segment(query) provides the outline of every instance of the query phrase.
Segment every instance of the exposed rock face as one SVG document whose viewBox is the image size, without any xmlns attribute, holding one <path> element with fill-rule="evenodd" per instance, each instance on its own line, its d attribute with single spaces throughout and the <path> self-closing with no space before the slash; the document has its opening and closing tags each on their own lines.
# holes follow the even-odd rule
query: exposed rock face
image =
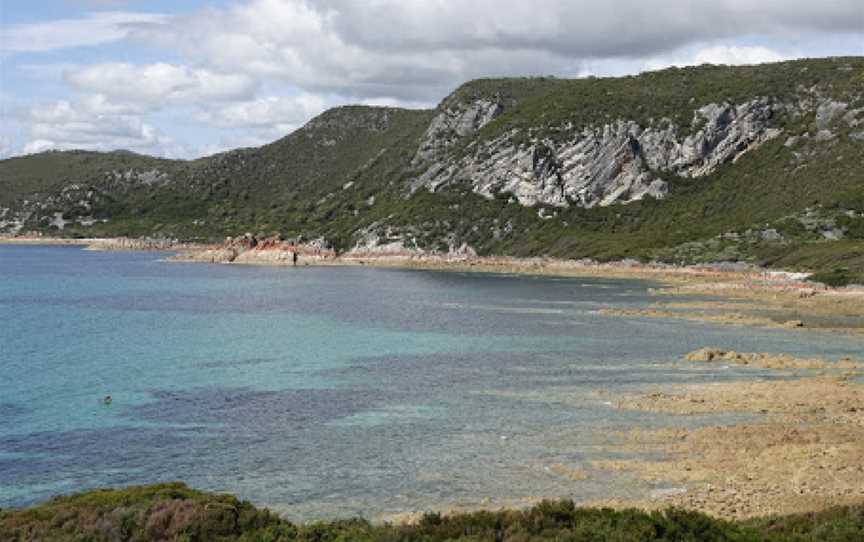
<svg viewBox="0 0 864 542">
<path fill-rule="evenodd" d="M 0 233 L 17 234 L 32 228 L 48 227 L 59 232 L 71 225 L 89 227 L 98 223 L 107 222 L 107 218 L 96 218 L 93 214 L 93 209 L 106 199 L 106 193 L 115 197 L 119 194 L 126 194 L 139 189 L 165 186 L 175 182 L 168 173 L 155 169 L 144 170 L 131 168 L 130 169 L 105 171 L 92 178 L 73 180 L 51 193 L 35 193 L 28 199 L 23 200 L 14 208 L 0 208 Z"/>
<path fill-rule="evenodd" d="M 648 165 L 651 169 L 670 171 L 685 177 L 698 177 L 710 174 L 723 164 L 735 160 L 743 154 L 780 134 L 780 130 L 770 127 L 771 119 L 784 107 L 763 97 L 737 106 L 726 104 L 709 104 L 695 111 L 690 134 L 679 143 L 671 124 L 663 131 L 648 129 L 641 135 L 640 140 Z"/>
<path fill-rule="evenodd" d="M 421 142 L 413 163 L 417 165 L 440 156 L 442 152 L 463 137 L 470 135 L 490 122 L 503 112 L 504 108 L 500 102 L 484 99 L 480 99 L 470 104 L 449 108 L 439 113 L 434 117 Z"/>
<path fill-rule="evenodd" d="M 53 194 L 34 194 L 32 198 L 23 200 L 17 208 L 0 208 L 0 233 L 11 234 L 15 235 L 30 228 L 46 226 L 62 232 L 67 225 L 76 224 L 84 226 L 90 226 L 105 220 L 93 218 L 92 211 L 95 203 L 99 201 L 100 196 L 99 192 L 88 185 L 74 183 L 70 183 Z"/>
<path fill-rule="evenodd" d="M 107 188 L 124 191 L 144 187 L 163 186 L 171 183 L 172 179 L 168 174 L 157 169 L 145 170 L 127 169 L 129 170 L 117 170 L 106 172 L 104 180 L 102 184 Z"/>
<path fill-rule="evenodd" d="M 456 161 L 445 152 L 455 139 L 471 133 L 495 118 L 502 110 L 499 104 L 483 100 L 468 105 L 461 111 L 448 110 L 439 114 L 432 123 L 415 159 L 416 163 L 428 162 L 427 170 L 412 183 L 413 190 L 424 186 L 433 191 L 450 183 L 468 180 L 476 193 L 489 197 L 501 192 L 513 194 L 522 205 L 546 204 L 563 207 L 573 205 L 584 207 L 603 206 L 640 200 L 645 197 L 663 198 L 669 192 L 666 183 L 657 177 L 656 172 L 667 172 L 687 177 L 702 177 L 780 134 L 780 130 L 771 127 L 771 121 L 780 106 L 763 97 L 740 105 L 710 104 L 695 111 L 689 133 L 681 138 L 681 128 L 666 119 L 645 128 L 630 120 L 622 119 L 606 124 L 575 129 L 571 126 L 559 127 L 561 131 L 572 133 L 571 137 L 561 142 L 529 135 L 527 144 L 515 142 L 521 134 L 516 130 L 480 144 L 470 155 Z"/>
<path fill-rule="evenodd" d="M 831 101 L 827 101 L 818 106 L 816 113 L 816 125 L 818 130 L 825 130 L 829 129 L 832 123 L 842 116 L 846 114 L 848 107 L 846 103 Z"/>
<path fill-rule="evenodd" d="M 451 233 L 446 236 L 444 240 L 446 247 L 443 246 L 436 250 L 428 250 L 421 248 L 418 239 L 423 227 L 396 228 L 378 223 L 374 223 L 364 230 L 351 250 L 342 255 L 343 259 L 353 260 L 367 258 L 411 259 L 429 257 L 464 260 L 476 258 L 478 253 L 466 243 L 459 243 L 455 235 Z"/>
<path fill-rule="evenodd" d="M 407 235 L 401 234 L 396 232 L 391 228 L 387 228 L 383 231 L 377 231 L 377 225 L 374 224 L 362 233 L 352 249 L 348 252 L 348 256 L 363 257 L 387 255 L 391 256 L 396 255 L 402 255 L 409 256 L 423 253 L 417 248 L 415 239 L 409 239 Z"/>
<path fill-rule="evenodd" d="M 324 262 L 335 258 L 335 252 L 320 239 L 303 242 L 296 240 L 283 240 L 277 237 L 259 237 L 247 232 L 245 235 L 234 238 L 230 237 L 220 246 L 187 246 L 185 250 L 169 258 L 174 261 L 189 261 L 211 263 L 231 263 L 257 265 L 304 265 L 310 262 Z"/>
<path fill-rule="evenodd" d="M 91 240 L 88 245 L 88 250 L 121 251 L 165 251 L 177 249 L 189 248 L 189 245 L 180 242 L 176 239 L 162 238 L 127 238 L 112 238 Z"/>
</svg>

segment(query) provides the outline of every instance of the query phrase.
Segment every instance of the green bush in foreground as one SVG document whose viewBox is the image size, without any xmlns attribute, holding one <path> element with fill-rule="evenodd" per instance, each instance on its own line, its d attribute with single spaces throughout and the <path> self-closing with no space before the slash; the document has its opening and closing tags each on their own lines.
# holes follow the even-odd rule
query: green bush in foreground
<svg viewBox="0 0 864 542">
<path fill-rule="evenodd" d="M 180 482 L 118 490 L 99 490 L 67 497 L 58 497 L 44 504 L 23 510 L 0 511 L 0 540 L 7 542 L 43 541 L 72 542 L 156 541 L 215 542 L 442 542 L 446 541 L 509 542 L 561 541 L 632 542 L 650 541 L 689 542 L 737 541 L 848 542 L 864 540 L 864 505 L 841 507 L 818 513 L 769 518 L 736 523 L 715 519 L 697 512 L 672 509 L 662 512 L 577 508 L 572 501 L 545 502 L 525 511 L 478 512 L 445 517 L 429 513 L 415 526 L 374 525 L 360 519 L 297 525 L 230 495 L 218 495 L 192 490 Z"/>
</svg>

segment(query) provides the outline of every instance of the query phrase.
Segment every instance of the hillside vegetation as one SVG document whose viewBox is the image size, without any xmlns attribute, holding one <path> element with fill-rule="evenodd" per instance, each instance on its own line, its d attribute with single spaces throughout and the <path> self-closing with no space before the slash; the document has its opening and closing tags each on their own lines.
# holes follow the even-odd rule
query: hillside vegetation
<svg viewBox="0 0 864 542">
<path fill-rule="evenodd" d="M 467 82 L 432 111 L 347 106 L 329 111 L 279 141 L 256 149 L 243 149 L 193 161 L 169 161 L 127 153 L 51 152 L 0 161 L 0 233 L 36 232 L 56 236 L 144 236 L 213 241 L 247 232 L 324 240 L 339 250 L 396 243 L 407 250 L 446 251 L 465 245 L 480 254 L 535 255 L 606 260 L 631 258 L 679 263 L 737 261 L 813 270 L 840 283 L 864 279 L 864 57 L 803 60 L 746 67 L 705 66 L 670 69 L 628 77 L 567 80 L 551 78 L 491 79 Z"/>
<path fill-rule="evenodd" d="M 414 526 L 373 525 L 362 519 L 334 521 L 298 525 L 229 495 L 217 495 L 192 490 L 179 482 L 120 490 L 103 490 L 54 499 L 42 505 L 23 510 L 0 511 L 0 534 L 7 542 L 154 542 L 161 541 L 216 542 L 402 542 L 413 541 L 436 542 L 454 541 L 473 542 L 537 542 L 546 541 L 661 542 L 858 542 L 864 537 L 864 506 L 841 507 L 819 513 L 761 519 L 735 523 L 714 519 L 699 513 L 673 509 L 648 513 L 636 510 L 581 509 L 569 501 L 547 502 L 525 511 L 480 512 L 442 517 L 437 514 L 427 514 Z"/>
</svg>

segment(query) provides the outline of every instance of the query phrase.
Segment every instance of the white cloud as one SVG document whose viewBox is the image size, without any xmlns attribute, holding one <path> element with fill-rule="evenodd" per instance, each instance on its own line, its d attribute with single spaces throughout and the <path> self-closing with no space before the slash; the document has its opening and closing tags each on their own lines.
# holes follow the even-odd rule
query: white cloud
<svg viewBox="0 0 864 542">
<path fill-rule="evenodd" d="M 101 95 L 91 95 L 73 101 L 61 100 L 32 107 L 27 113 L 30 140 L 23 148 L 24 154 L 55 150 L 79 149 L 101 151 L 124 149 L 170 158 L 194 158 L 243 146 L 257 146 L 267 143 L 295 129 L 309 116 L 316 114 L 325 106 L 315 96 L 299 96 L 294 99 L 273 98 L 237 104 L 227 110 L 216 110 L 205 120 L 217 126 L 227 128 L 242 128 L 242 132 L 223 136 L 218 143 L 197 144 L 177 141 L 161 132 L 133 108 L 114 104 Z"/>
<path fill-rule="evenodd" d="M 260 127 L 281 126 L 286 129 L 297 125 L 322 112 L 327 106 L 326 101 L 320 96 L 309 94 L 302 94 L 297 96 L 274 96 L 264 97 L 249 101 L 229 104 L 221 108 L 208 110 L 198 116 L 198 120 L 223 127 Z"/>
<path fill-rule="evenodd" d="M 495 75 L 553 74 L 565 76 L 578 74 L 583 63 L 601 60 L 649 59 L 698 43 L 729 43 L 739 38 L 757 35 L 794 40 L 806 33 L 825 32 L 859 35 L 864 24 L 864 4 L 857 0 L 787 0 L 695 2 L 688 0 L 611 0 L 604 2 L 565 0 L 504 1 L 500 0 L 381 0 L 358 2 L 351 0 L 251 0 L 232 7 L 209 10 L 136 30 L 134 38 L 179 51 L 195 62 L 223 71 L 244 73 L 263 78 L 279 78 L 310 92 L 330 93 L 360 99 L 375 98 L 424 101 L 440 97 L 457 84 L 472 77 Z M 732 63 L 748 62 L 754 49 L 737 51 L 730 47 L 705 58 Z"/>
<path fill-rule="evenodd" d="M 738 46 L 714 45 L 713 46 L 691 47 L 683 51 L 678 51 L 668 54 L 655 57 L 644 61 L 643 70 L 647 71 L 660 69 L 671 66 L 689 66 L 706 64 L 725 65 L 750 65 L 768 62 L 776 62 L 792 58 L 796 55 L 785 54 L 763 46 Z"/>
<path fill-rule="evenodd" d="M 134 34 L 134 39 L 181 51 L 192 61 L 221 71 L 246 73 L 259 78 L 276 78 L 311 92 L 342 95 L 357 100 L 365 98 L 391 98 L 411 100 L 435 100 L 461 80 L 489 73 L 533 73 L 540 72 L 573 73 L 578 70 L 578 62 L 551 51 L 511 48 L 506 55 L 496 48 L 480 48 L 472 52 L 460 47 L 403 47 L 397 42 L 385 48 L 351 40 L 356 36 L 340 27 L 340 10 L 354 12 L 345 6 L 332 7 L 318 3 L 295 0 L 256 0 L 231 8 L 178 18 L 164 24 L 142 28 Z M 397 9 L 392 3 L 379 2 L 368 5 L 377 14 L 385 15 L 383 3 Z M 375 26 L 385 33 L 399 32 L 400 23 Z M 428 20 L 428 28 L 454 23 L 440 19 Z"/>
<path fill-rule="evenodd" d="M 398 99 L 390 97 L 384 97 L 382 98 L 367 98 L 359 101 L 360 105 L 379 107 L 397 107 L 413 109 L 434 109 L 438 103 L 434 101 L 418 101 L 414 100 Z"/>
<path fill-rule="evenodd" d="M 313 94 L 301 94 L 294 96 L 267 96 L 248 101 L 229 104 L 222 106 L 203 109 L 194 116 L 196 121 L 220 129 L 222 136 L 218 143 L 209 144 L 199 150 L 199 154 L 212 154 L 233 148 L 265 145 L 294 131 L 311 118 L 319 114 L 329 107 L 341 104 Z"/>
<path fill-rule="evenodd" d="M 166 15 L 123 12 L 102 12 L 76 19 L 65 19 L 35 23 L 22 23 L 3 26 L 0 30 L 0 51 L 7 53 L 42 52 L 74 47 L 93 46 L 118 41 L 128 36 L 133 29 L 143 25 L 159 23 L 167 20 Z"/>
<path fill-rule="evenodd" d="M 745 47 L 723 46 L 715 46 L 703 49 L 697 52 L 693 64 L 703 64 L 748 65 L 770 62 L 776 62 L 790 58 L 778 52 L 765 47 Z"/>
<path fill-rule="evenodd" d="M 204 144 L 196 148 L 192 154 L 197 157 L 208 156 L 240 148 L 258 147 L 273 142 L 276 136 L 254 130 L 241 133 L 237 133 L 221 137 L 217 142 Z"/>
<path fill-rule="evenodd" d="M 253 97 L 258 84 L 255 79 L 247 75 L 224 74 L 205 69 L 193 69 L 189 67 L 165 63 L 138 65 L 123 63 L 104 63 L 66 70 L 63 78 L 76 89 L 100 94 L 113 102 L 155 108 L 171 105 L 185 105 L 203 102 L 243 100 Z"/>
<path fill-rule="evenodd" d="M 23 148 L 23 154 L 34 154 L 44 152 L 50 150 L 59 150 L 59 148 L 55 142 L 47 140 L 34 140 L 27 143 Z"/>
<path fill-rule="evenodd" d="M 70 149 L 103 150 L 123 149 L 138 150 L 165 154 L 166 148 L 172 141 L 159 135 L 155 128 L 142 120 L 139 116 L 120 113 L 110 107 L 103 109 L 104 102 L 97 100 L 74 102 L 61 100 L 50 104 L 35 106 L 30 110 L 30 133 L 32 140 L 24 146 L 24 153 L 40 152 L 49 149 L 66 150 Z"/>
</svg>

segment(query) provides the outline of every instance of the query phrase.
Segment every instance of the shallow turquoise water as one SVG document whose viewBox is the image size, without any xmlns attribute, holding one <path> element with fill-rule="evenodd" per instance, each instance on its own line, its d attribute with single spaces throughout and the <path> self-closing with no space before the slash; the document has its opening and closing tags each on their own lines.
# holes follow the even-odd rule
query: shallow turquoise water
<svg viewBox="0 0 864 542">
<path fill-rule="evenodd" d="M 0 507 L 25 505 L 55 495 L 89 488 L 181 479 L 199 488 L 229 491 L 302 519 L 360 514 L 370 516 L 456 504 L 511 503 L 536 495 L 590 499 L 646 493 L 651 488 L 601 474 L 573 483 L 548 469 L 557 462 L 577 468 L 602 455 L 605 432 L 634 424 L 651 426 L 696 422 L 655 415 L 612 410 L 596 390 L 622 391 L 662 383 L 731 379 L 754 374 L 742 369 L 673 367 L 669 362 L 698 347 L 714 345 L 746 350 L 833 356 L 860 354 L 861 343 L 828 334 L 726 327 L 648 319 L 625 319 L 598 315 L 600 307 L 652 304 L 648 283 L 633 281 L 545 278 L 353 268 L 265 268 L 166 263 L 158 253 L 93 253 L 74 247 L 0 247 Z M 115 399 L 109 407 L 99 401 L 108 393 Z"/>
</svg>

